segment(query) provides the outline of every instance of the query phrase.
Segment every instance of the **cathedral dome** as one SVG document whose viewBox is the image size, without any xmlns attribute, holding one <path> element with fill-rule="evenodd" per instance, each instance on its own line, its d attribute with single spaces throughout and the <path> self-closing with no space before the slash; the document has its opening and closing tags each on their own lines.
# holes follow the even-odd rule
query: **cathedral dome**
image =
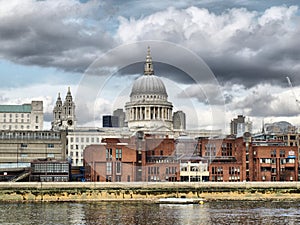
<svg viewBox="0 0 300 225">
<path fill-rule="evenodd" d="M 167 94 L 166 89 L 164 84 L 160 78 L 154 75 L 146 75 L 139 77 L 134 83 L 132 89 L 130 97 L 137 96 L 146 96 L 151 95 L 158 96 L 158 98 L 161 97 L 164 99 L 168 98 L 167 97 Z"/>
<path fill-rule="evenodd" d="M 148 48 L 148 53 L 146 59 L 146 61 L 144 67 L 144 75 L 140 77 L 134 82 L 130 96 L 132 100 L 143 100 L 141 99 L 155 100 L 159 99 L 163 100 L 167 100 L 168 95 L 167 94 L 165 86 L 163 82 L 159 77 L 154 75 L 153 65 L 152 62 L 152 58 L 150 54 L 150 48 Z"/>
<path fill-rule="evenodd" d="M 126 114 L 126 121 L 130 130 L 143 129 L 156 129 L 160 127 L 166 127 L 171 130 L 173 126 L 172 111 L 172 103 L 167 101 L 168 94 L 167 96 L 166 88 L 163 82 L 159 77 L 154 75 L 152 60 L 150 53 L 150 49 L 148 46 L 148 52 L 145 63 L 144 68 L 144 75 L 135 80 L 133 84 L 130 96 L 130 101 L 125 104 Z"/>
</svg>

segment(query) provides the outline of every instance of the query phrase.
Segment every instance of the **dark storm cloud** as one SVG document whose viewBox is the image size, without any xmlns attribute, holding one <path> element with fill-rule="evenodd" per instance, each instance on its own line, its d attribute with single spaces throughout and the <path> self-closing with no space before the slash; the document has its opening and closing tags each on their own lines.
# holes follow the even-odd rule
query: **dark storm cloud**
<svg viewBox="0 0 300 225">
<path fill-rule="evenodd" d="M 300 52 L 300 47 L 297 42 L 300 31 L 298 12 L 299 8 L 295 6 L 277 6 L 266 9 L 264 12 L 250 11 L 244 8 L 235 8 L 226 10 L 221 14 L 216 14 L 207 10 L 202 8 L 192 7 L 181 10 L 170 8 L 162 12 L 153 14 L 145 18 L 128 20 L 125 18 L 120 18 L 120 26 L 118 32 L 119 37 L 124 41 L 129 40 L 137 40 L 160 39 L 178 43 L 190 49 L 200 56 L 204 60 L 214 73 L 219 82 L 223 83 L 227 82 L 243 84 L 247 88 L 254 86 L 260 83 L 269 83 L 286 86 L 285 76 L 299 76 L 300 62 L 299 64 Z M 300 85 L 299 78 L 293 85 Z M 178 55 L 173 55 L 170 57 L 178 57 Z M 179 60 L 187 60 L 183 58 Z"/>
<path fill-rule="evenodd" d="M 220 83 L 230 82 L 243 84 L 247 88 L 262 82 L 284 85 L 284 76 L 291 76 L 294 85 L 300 85 L 299 72 L 300 47 L 297 41 L 300 33 L 299 19 L 296 15 L 299 10 L 294 7 L 288 7 L 296 1 L 289 1 L 285 6 L 269 9 L 273 4 L 280 4 L 284 1 L 276 1 L 272 3 L 257 1 L 187 1 L 183 2 L 165 1 L 150 1 L 142 4 L 138 1 L 114 1 L 110 2 L 90 1 L 83 3 L 72 1 L 66 1 L 59 3 L 52 1 L 24 1 L 25 3 L 10 7 L 0 18 L 0 56 L 4 59 L 23 64 L 57 68 L 67 71 L 82 72 L 99 56 L 119 44 L 144 40 L 163 40 L 172 42 L 186 47 L 201 57 L 211 69 Z M 160 62 L 155 62 L 155 70 L 156 74 L 184 84 L 193 84 L 194 80 L 174 65 L 167 65 Z M 132 64 L 121 70 L 120 74 L 134 74 L 143 72 L 143 65 Z M 169 55 L 176 60 L 189 64 L 188 59 L 183 58 L 179 55 Z M 123 57 L 134 52 L 124 52 Z M 248 49 L 250 55 L 243 55 Z M 172 5 L 174 9 L 165 9 Z M 125 18 L 117 20 L 120 16 Z M 111 66 L 116 62 L 112 61 Z"/>
<path fill-rule="evenodd" d="M 88 11 L 93 11 L 93 6 L 96 7 L 100 4 L 90 3 L 81 4 L 70 1 L 66 1 L 60 4 L 47 1 L 43 2 L 25 1 L 23 5 L 10 7 L 0 20 L 0 55 L 5 58 L 14 62 L 29 65 L 36 65 L 44 67 L 53 67 L 68 71 L 73 71 L 80 72 L 84 71 L 93 60 L 103 51 L 105 51 L 113 45 L 113 41 L 110 35 L 100 27 L 92 24 L 93 18 Z"/>
<path fill-rule="evenodd" d="M 276 96 L 270 93 L 261 94 L 257 94 L 253 93 L 253 94 L 248 96 L 241 102 L 239 102 L 237 108 L 244 109 L 250 109 L 249 114 L 249 116 L 265 117 L 270 116 L 278 117 L 283 116 L 289 117 L 290 116 L 295 116 L 299 114 L 299 108 L 295 107 L 291 107 L 291 103 L 293 100 L 293 98 L 289 98 L 289 100 L 282 101 L 278 99 L 278 96 Z"/>
<path fill-rule="evenodd" d="M 164 77 L 179 83 L 187 84 L 191 84 L 196 82 L 190 76 L 183 71 L 179 69 L 174 66 L 166 64 L 159 62 L 155 62 L 155 60 L 153 63 L 154 67 L 154 74 L 160 77 Z M 144 62 L 138 62 L 140 63 L 135 63 L 128 66 L 118 71 L 119 75 L 130 75 L 143 74 L 144 70 Z"/>
</svg>

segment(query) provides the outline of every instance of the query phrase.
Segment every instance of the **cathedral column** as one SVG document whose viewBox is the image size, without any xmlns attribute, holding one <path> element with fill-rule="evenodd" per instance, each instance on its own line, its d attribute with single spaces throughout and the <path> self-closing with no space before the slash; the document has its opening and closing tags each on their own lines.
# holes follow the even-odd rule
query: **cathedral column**
<svg viewBox="0 0 300 225">
<path fill-rule="evenodd" d="M 161 119 L 161 113 L 160 108 L 162 107 L 158 107 L 158 119 Z"/>
<path fill-rule="evenodd" d="M 137 111 L 135 106 L 134 108 L 134 120 L 138 119 L 137 118 L 136 111 Z"/>
<path fill-rule="evenodd" d="M 142 114 L 142 107 L 139 107 L 139 119 L 142 120 L 143 119 Z"/>
</svg>

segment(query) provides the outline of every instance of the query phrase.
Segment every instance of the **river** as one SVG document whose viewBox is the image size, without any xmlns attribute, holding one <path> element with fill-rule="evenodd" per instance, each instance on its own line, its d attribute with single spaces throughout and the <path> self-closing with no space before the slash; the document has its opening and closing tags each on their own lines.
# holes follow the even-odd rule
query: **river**
<svg viewBox="0 0 300 225">
<path fill-rule="evenodd" d="M 180 205 L 160 204 L 141 202 L 113 202 L 73 203 L 69 202 L 51 203 L 0 203 L 0 211 L 1 215 L 0 220 L 0 225 L 43 225 L 41 224 L 50 225 L 96 225 L 101 224 L 114 225 L 148 224 L 171 225 L 182 225 L 216 224 L 220 225 L 225 224 L 269 224 L 292 225 L 300 224 L 300 202 L 294 201 L 282 201 L 278 202 L 274 201 L 213 201 L 202 204 Z"/>
</svg>

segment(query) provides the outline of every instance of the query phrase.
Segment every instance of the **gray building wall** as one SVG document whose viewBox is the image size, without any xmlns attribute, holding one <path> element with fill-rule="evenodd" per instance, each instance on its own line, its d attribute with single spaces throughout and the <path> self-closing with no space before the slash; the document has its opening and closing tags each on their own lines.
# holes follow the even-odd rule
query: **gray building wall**
<svg viewBox="0 0 300 225">
<path fill-rule="evenodd" d="M 30 162 L 37 159 L 41 159 L 50 158 L 58 160 L 66 160 L 66 132 L 44 131 L 0 131 L 0 168 L 30 167 Z"/>
<path fill-rule="evenodd" d="M 184 112 L 182 111 L 176 111 L 178 112 L 174 112 L 173 117 L 173 128 L 176 129 L 185 130 L 186 128 L 186 116 Z"/>
</svg>

